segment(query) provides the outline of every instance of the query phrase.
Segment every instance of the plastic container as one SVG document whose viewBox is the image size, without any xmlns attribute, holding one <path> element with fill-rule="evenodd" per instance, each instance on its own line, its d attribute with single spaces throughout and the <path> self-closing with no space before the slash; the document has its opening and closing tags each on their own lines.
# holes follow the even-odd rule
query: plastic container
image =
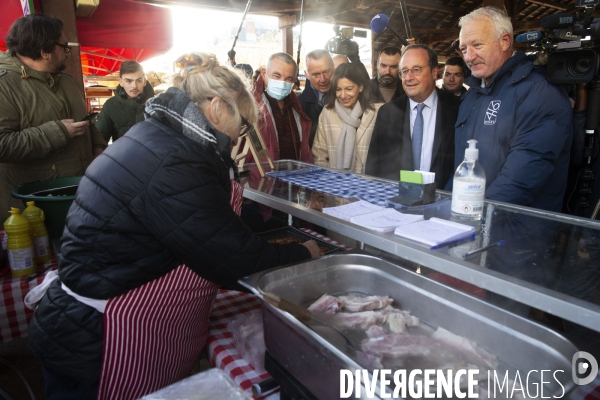
<svg viewBox="0 0 600 400">
<path fill-rule="evenodd" d="M 35 201 L 37 207 L 41 208 L 44 212 L 45 216 L 45 223 L 50 239 L 61 238 L 63 231 L 67 213 L 75 197 L 75 193 L 82 176 L 75 176 L 34 182 L 20 185 L 13 189 L 11 193 L 13 197 L 23 200 L 24 206 L 27 201 Z"/>
<path fill-rule="evenodd" d="M 478 161 L 478 155 L 479 151 L 476 147 L 477 140 L 472 139 L 467 141 L 470 145 L 465 151 L 465 156 L 464 161 L 460 164 L 455 172 L 453 183 L 451 212 L 453 216 L 478 220 L 482 218 L 484 204 L 486 183 L 485 171 Z"/>
<path fill-rule="evenodd" d="M 29 222 L 29 230 L 34 248 L 34 261 L 39 264 L 49 262 L 51 258 L 48 233 L 44 224 L 45 218 L 44 212 L 38 207 L 36 207 L 34 201 L 27 202 L 27 207 L 22 214 Z"/>
<path fill-rule="evenodd" d="M 33 260 L 34 256 L 33 244 L 30 237 L 28 220 L 21 215 L 19 209 L 12 207 L 10 211 L 11 215 L 4 223 L 4 230 L 6 235 L 8 235 L 7 244 L 7 250 L 10 267 L 14 277 L 21 277 L 36 273 L 36 265 Z"/>
</svg>

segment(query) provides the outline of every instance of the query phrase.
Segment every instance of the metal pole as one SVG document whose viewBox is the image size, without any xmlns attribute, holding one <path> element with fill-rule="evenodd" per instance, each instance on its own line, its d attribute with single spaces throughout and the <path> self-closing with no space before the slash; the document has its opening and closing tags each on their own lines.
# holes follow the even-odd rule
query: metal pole
<svg viewBox="0 0 600 400">
<path fill-rule="evenodd" d="M 408 12 L 406 6 L 405 0 L 400 0 L 400 4 L 401 8 L 402 16 L 406 31 L 407 35 L 407 39 L 409 39 L 413 38 L 409 20 L 408 17 Z"/>
<path fill-rule="evenodd" d="M 229 61 L 232 66 L 235 66 L 236 62 L 235 61 L 235 53 L 234 49 L 238 38 L 242 28 L 247 14 L 249 10 L 252 3 L 252 0 L 248 0 L 243 16 L 238 29 L 231 49 L 228 53 L 228 57 Z"/>
<path fill-rule="evenodd" d="M 304 0 L 301 1 L 300 23 L 300 29 L 298 46 L 297 57 L 297 61 L 298 71 L 299 73 L 300 55 L 302 44 L 302 36 L 303 28 L 304 10 L 305 6 L 304 5 Z"/>
</svg>

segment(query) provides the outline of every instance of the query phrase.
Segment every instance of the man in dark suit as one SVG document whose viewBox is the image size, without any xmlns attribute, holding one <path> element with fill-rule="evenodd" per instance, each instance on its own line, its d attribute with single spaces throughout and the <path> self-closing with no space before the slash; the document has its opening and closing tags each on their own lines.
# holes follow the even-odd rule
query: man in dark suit
<svg viewBox="0 0 600 400">
<path fill-rule="evenodd" d="M 310 52 L 306 55 L 305 62 L 306 67 L 305 72 L 306 78 L 304 91 L 298 97 L 303 111 L 312 120 L 312 126 L 309 138 L 309 146 L 311 149 L 318 124 L 319 116 L 323 108 L 327 93 L 331 87 L 330 79 L 334 71 L 334 66 L 331 55 L 326 50 L 318 49 Z"/>
<path fill-rule="evenodd" d="M 434 172 L 437 189 L 443 189 L 454 170 L 454 128 L 460 103 L 458 98 L 447 92 L 436 88 L 435 83 L 438 71 L 437 53 L 425 45 L 418 44 L 408 46 L 404 49 L 400 63 L 400 72 L 402 79 L 402 85 L 406 94 L 382 106 L 379 110 L 367 157 L 365 174 L 399 181 L 399 170 L 420 170 Z"/>
</svg>

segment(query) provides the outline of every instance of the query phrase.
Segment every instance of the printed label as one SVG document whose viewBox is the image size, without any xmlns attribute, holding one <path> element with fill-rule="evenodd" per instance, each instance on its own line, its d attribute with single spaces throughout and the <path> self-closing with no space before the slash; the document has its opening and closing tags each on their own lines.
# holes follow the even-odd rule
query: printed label
<svg viewBox="0 0 600 400">
<path fill-rule="evenodd" d="M 48 236 L 43 236 L 45 237 L 36 238 L 32 240 L 33 242 L 36 257 L 40 257 L 48 255 L 50 250 L 49 245 L 49 241 Z"/>
<path fill-rule="evenodd" d="M 33 258 L 34 254 L 32 246 L 28 248 L 16 250 L 8 250 L 8 256 L 11 269 L 17 271 L 28 269 L 33 267 Z"/>
<path fill-rule="evenodd" d="M 455 213 L 468 215 L 471 214 L 480 214 L 483 210 L 485 190 L 485 181 L 479 182 L 467 182 L 454 180 L 453 189 L 451 211 Z"/>
<path fill-rule="evenodd" d="M 498 112 L 500 108 L 501 102 L 500 100 L 494 100 L 490 102 L 486 111 L 484 121 L 484 125 L 493 125 L 496 123 Z"/>
</svg>

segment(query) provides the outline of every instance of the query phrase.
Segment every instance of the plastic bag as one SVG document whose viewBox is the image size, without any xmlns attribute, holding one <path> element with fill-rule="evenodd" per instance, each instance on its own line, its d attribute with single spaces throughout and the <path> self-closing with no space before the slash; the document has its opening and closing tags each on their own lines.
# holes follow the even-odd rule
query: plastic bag
<svg viewBox="0 0 600 400">
<path fill-rule="evenodd" d="M 264 340 L 264 335 L 262 315 L 262 310 L 256 310 L 249 315 L 245 315 L 235 319 L 228 324 L 228 329 L 233 335 L 236 348 L 241 357 L 254 367 L 258 374 L 266 372 L 264 368 L 264 359 L 266 348 Z"/>
</svg>

